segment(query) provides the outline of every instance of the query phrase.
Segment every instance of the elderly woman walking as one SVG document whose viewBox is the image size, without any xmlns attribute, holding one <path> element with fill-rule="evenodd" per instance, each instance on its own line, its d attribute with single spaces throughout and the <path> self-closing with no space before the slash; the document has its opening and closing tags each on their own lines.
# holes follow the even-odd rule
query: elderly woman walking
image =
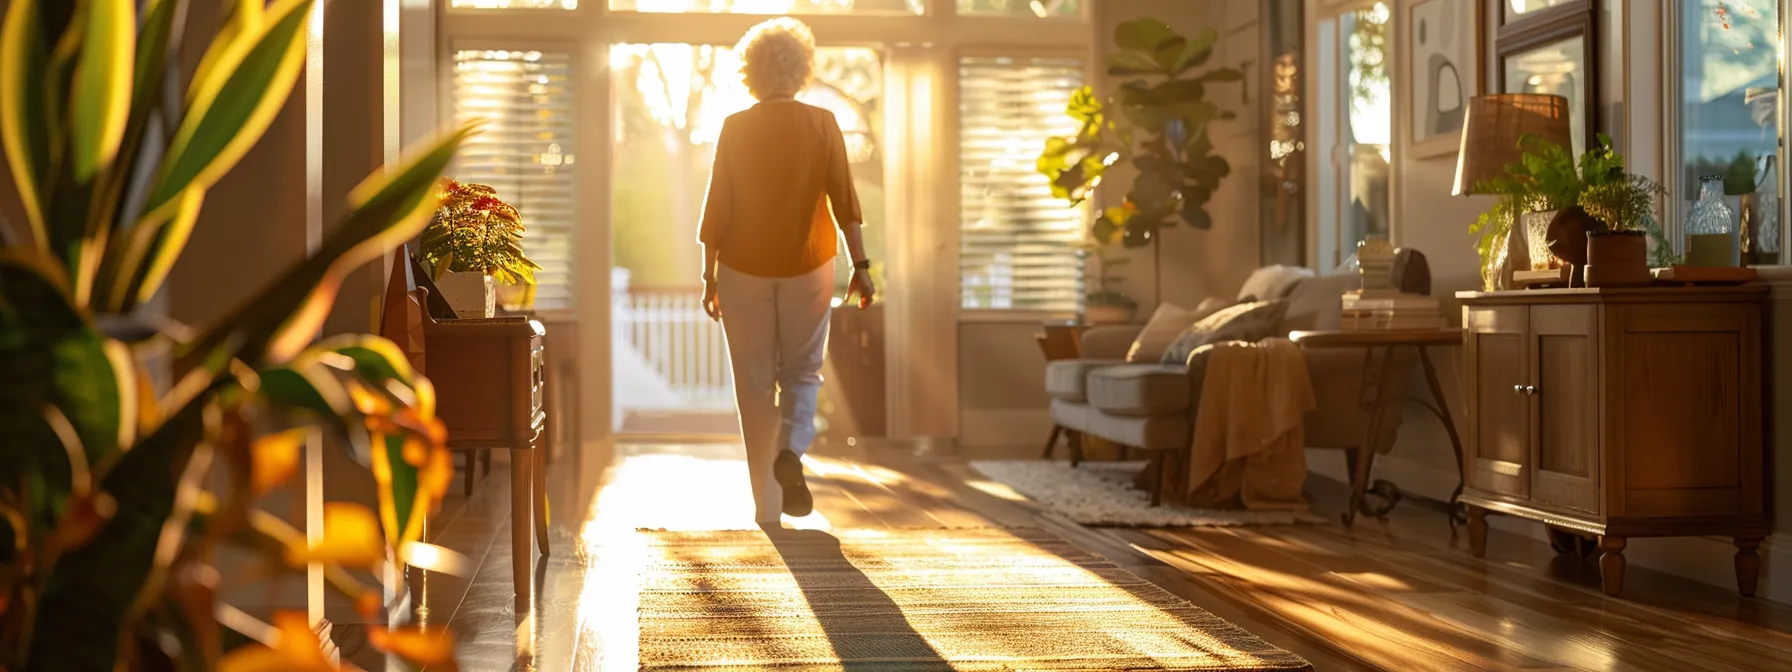
<svg viewBox="0 0 1792 672">
<path fill-rule="evenodd" d="M 832 113 L 794 100 L 812 78 L 814 43 L 809 27 L 794 19 L 778 17 L 751 28 L 737 46 L 746 86 L 758 104 L 728 118 L 720 134 L 699 233 L 704 252 L 705 311 L 722 322 L 732 366 L 740 427 L 746 447 L 758 523 L 777 523 L 780 513 L 801 517 L 810 513 L 813 505 L 800 460 L 815 436 L 814 422 L 831 307 L 838 229 L 854 262 L 847 298 L 857 296 L 860 308 L 868 306 L 874 293 L 862 240 L 860 205 L 851 177 L 842 133 Z"/>
</svg>

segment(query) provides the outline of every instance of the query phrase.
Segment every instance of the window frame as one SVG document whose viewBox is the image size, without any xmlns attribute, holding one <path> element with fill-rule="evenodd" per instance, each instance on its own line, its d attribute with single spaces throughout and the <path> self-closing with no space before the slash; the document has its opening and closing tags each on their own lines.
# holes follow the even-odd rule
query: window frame
<svg viewBox="0 0 1792 672">
<path fill-rule="evenodd" d="M 1684 253 L 1683 229 L 1690 205 L 1688 199 L 1681 197 L 1683 188 L 1690 191 L 1698 189 L 1694 184 L 1680 185 L 1679 180 L 1685 171 L 1684 104 L 1684 63 L 1683 2 L 1697 0 L 1672 0 L 1661 7 L 1660 23 L 1663 37 L 1660 53 L 1664 84 L 1661 96 L 1662 132 L 1661 139 L 1663 174 L 1661 182 L 1668 193 L 1664 200 L 1663 216 L 1660 220 L 1664 233 L 1676 253 Z M 1783 95 L 1792 79 L 1784 65 L 1792 54 L 1792 41 L 1785 37 L 1792 5 L 1792 0 L 1775 0 L 1780 16 L 1782 38 L 1778 42 L 1778 56 L 1782 65 L 1780 76 L 1781 101 L 1776 116 L 1778 131 L 1776 162 L 1779 173 L 1779 224 L 1782 236 L 1777 266 L 1792 265 L 1792 246 L 1787 239 L 1792 231 L 1792 204 L 1787 201 L 1792 194 L 1792 178 L 1785 163 L 1789 154 L 1786 124 L 1792 116 Z"/>
<path fill-rule="evenodd" d="M 1309 22 L 1303 54 L 1305 101 L 1303 105 L 1308 114 L 1307 151 L 1319 154 L 1308 160 L 1306 191 L 1313 195 L 1305 214 L 1310 227 L 1305 249 L 1307 265 L 1323 274 L 1337 270 L 1355 253 L 1344 246 L 1343 197 L 1349 183 L 1341 166 L 1346 160 L 1343 130 L 1348 123 L 1348 96 L 1343 94 L 1344 82 L 1331 75 L 1348 60 L 1343 50 L 1348 44 L 1338 35 L 1332 53 L 1322 51 L 1321 34 L 1328 30 L 1338 34 L 1342 15 L 1373 8 L 1378 0 L 1323 0 Z M 1392 0 L 1380 0 L 1389 8 L 1389 40 L 1384 60 L 1389 79 L 1390 124 L 1388 194 L 1388 242 L 1400 245 L 1402 215 L 1399 205 L 1402 161 L 1409 141 L 1403 137 L 1408 114 L 1402 107 L 1403 95 L 1395 80 L 1406 73 L 1400 65 L 1404 56 L 1399 47 L 1406 28 L 1403 3 Z M 1328 126 L 1336 129 L 1338 143 L 1327 144 L 1322 133 Z M 1340 65 L 1327 67 L 1334 57 Z"/>
<path fill-rule="evenodd" d="M 1083 85 L 1096 86 L 1099 73 L 1095 52 L 1048 46 L 1000 47 L 976 45 L 962 45 L 949 51 L 949 60 L 944 67 L 946 113 L 950 118 L 944 129 L 952 140 L 948 150 L 952 190 L 944 198 L 952 207 L 951 267 L 954 271 L 954 308 L 960 322 L 1039 322 L 1075 319 L 1081 314 L 1088 289 L 1098 276 L 1100 263 L 1083 262 L 1085 297 L 1079 297 L 1077 308 L 1071 311 L 991 308 L 967 308 L 963 306 L 962 229 L 962 193 L 958 187 L 965 162 L 959 148 L 962 137 L 962 119 L 959 114 L 961 89 L 960 64 L 967 58 L 1070 59 L 1082 62 Z M 1090 240 L 1089 231 L 1097 198 L 1092 198 L 1073 208 L 1079 211 L 1081 240 L 1086 243 Z"/>
</svg>

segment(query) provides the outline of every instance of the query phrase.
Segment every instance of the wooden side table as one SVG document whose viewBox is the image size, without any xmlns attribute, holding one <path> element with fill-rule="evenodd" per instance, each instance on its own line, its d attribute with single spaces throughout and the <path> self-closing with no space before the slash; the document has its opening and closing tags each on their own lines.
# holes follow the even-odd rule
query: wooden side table
<svg viewBox="0 0 1792 672">
<path fill-rule="evenodd" d="M 1296 331 L 1289 338 L 1303 348 L 1359 348 L 1365 350 L 1365 364 L 1359 405 L 1370 416 L 1364 440 L 1355 454 L 1347 453 L 1351 476 L 1352 492 L 1348 509 L 1342 518 L 1346 527 L 1351 526 L 1358 512 L 1364 510 L 1376 440 L 1381 433 L 1382 421 L 1395 398 L 1387 392 L 1387 382 L 1395 373 L 1393 364 L 1395 351 L 1403 347 L 1415 350 L 1422 365 L 1436 406 L 1426 406 L 1438 416 L 1449 435 L 1458 465 L 1459 481 L 1451 497 L 1451 530 L 1465 518 L 1458 503 L 1466 474 L 1463 447 L 1427 349 L 1433 346 L 1461 346 L 1464 333 L 1459 329 L 1421 330 Z M 1382 519 L 1398 500 L 1398 492 L 1390 487 L 1385 494 L 1390 500 L 1388 505 L 1366 511 L 1372 516 Z"/>
</svg>

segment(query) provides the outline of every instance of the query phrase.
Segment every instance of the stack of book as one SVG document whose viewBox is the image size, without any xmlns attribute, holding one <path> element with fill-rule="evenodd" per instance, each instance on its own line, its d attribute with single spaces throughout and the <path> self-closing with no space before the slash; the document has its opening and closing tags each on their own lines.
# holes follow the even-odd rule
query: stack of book
<svg viewBox="0 0 1792 672">
<path fill-rule="evenodd" d="M 1434 297 L 1400 293 L 1393 290 L 1359 290 L 1344 294 L 1342 301 L 1342 328 L 1346 330 L 1413 330 L 1441 328 L 1444 322 L 1439 301 Z"/>
</svg>

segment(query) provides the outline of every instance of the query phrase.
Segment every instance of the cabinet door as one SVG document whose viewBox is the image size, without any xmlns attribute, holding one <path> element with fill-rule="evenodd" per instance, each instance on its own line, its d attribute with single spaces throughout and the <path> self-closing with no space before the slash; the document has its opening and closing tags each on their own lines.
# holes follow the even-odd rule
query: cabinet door
<svg viewBox="0 0 1792 672">
<path fill-rule="evenodd" d="M 1530 308 L 1530 360 L 1535 389 L 1527 395 L 1531 404 L 1533 437 L 1531 499 L 1539 502 L 1598 514 L 1599 502 L 1599 462 L 1598 307 L 1593 305 L 1543 305 Z"/>
<path fill-rule="evenodd" d="M 1528 398 L 1523 391 L 1528 383 L 1526 336 L 1529 313 L 1523 305 L 1481 308 L 1469 307 L 1464 309 L 1467 336 L 1464 353 L 1468 370 L 1468 458 L 1465 462 L 1467 483 L 1479 490 L 1522 498 L 1529 497 L 1530 477 L 1527 468 L 1530 461 Z"/>
</svg>

